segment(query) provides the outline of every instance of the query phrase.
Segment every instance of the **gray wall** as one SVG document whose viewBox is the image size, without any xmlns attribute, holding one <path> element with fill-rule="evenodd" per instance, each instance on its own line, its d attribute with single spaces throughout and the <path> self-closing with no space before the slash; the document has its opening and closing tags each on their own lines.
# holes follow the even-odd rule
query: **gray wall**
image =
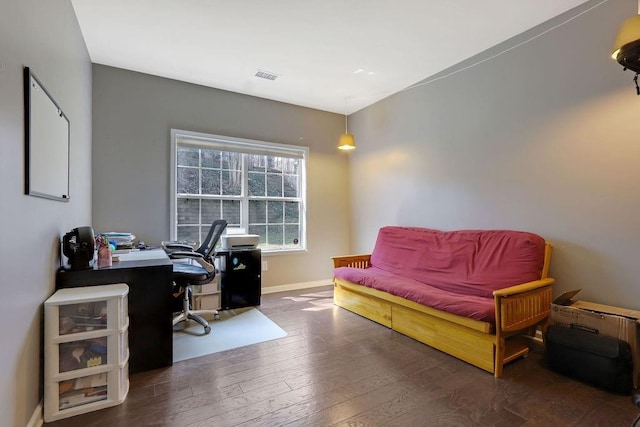
<svg viewBox="0 0 640 427">
<path fill-rule="evenodd" d="M 503 228 L 537 232 L 555 245 L 550 274 L 557 279 L 555 293 L 582 287 L 581 298 L 640 310 L 640 251 L 640 101 L 632 84 L 633 72 L 623 70 L 609 55 L 620 22 L 638 12 L 636 0 L 609 1 L 532 41 L 471 68 L 414 89 L 404 91 L 352 115 L 349 122 L 359 144 L 351 159 L 350 176 L 352 200 L 351 228 L 354 253 L 371 251 L 378 227 L 389 224 L 412 225 L 442 229 Z M 575 11 L 501 45 L 446 72 L 442 76 L 488 58 L 568 19 Z M 584 10 L 597 3 L 592 1 L 577 10 Z"/>
<path fill-rule="evenodd" d="M 54 292 L 54 274 L 58 265 L 59 239 L 70 228 L 91 223 L 90 193 L 91 170 L 91 64 L 70 1 L 0 0 L 0 142 L 3 152 L 0 156 L 0 175 L 1 187 L 0 220 L 2 224 L 2 250 L 0 264 L 2 295 L 0 302 L 3 326 L 0 341 L 0 412 L 3 426 L 22 426 L 27 424 L 42 397 L 41 344 L 43 312 L 42 303 Z M 71 202 L 65 203 L 24 195 L 24 161 L 23 66 L 29 66 L 69 117 L 71 125 Z"/>
<path fill-rule="evenodd" d="M 348 156 L 335 148 L 345 117 L 334 114 L 105 66 L 93 65 L 93 226 L 98 231 L 130 231 L 147 243 L 156 243 L 169 239 L 170 161 L 170 132 L 172 128 L 281 143 L 308 146 L 310 150 L 307 199 L 308 251 L 304 253 L 268 256 L 269 270 L 263 273 L 263 287 L 330 279 L 332 270 L 330 256 L 348 252 L 349 245 L 348 178 Z"/>
</svg>

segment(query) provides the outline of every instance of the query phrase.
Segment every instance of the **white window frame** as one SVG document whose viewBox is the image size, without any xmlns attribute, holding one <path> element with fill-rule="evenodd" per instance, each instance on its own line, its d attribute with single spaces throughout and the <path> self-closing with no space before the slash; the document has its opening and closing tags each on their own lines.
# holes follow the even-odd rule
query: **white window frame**
<svg viewBox="0 0 640 427">
<path fill-rule="evenodd" d="M 259 154 L 288 157 L 296 157 L 301 159 L 299 192 L 300 210 L 300 245 L 295 248 L 263 249 L 263 253 L 270 254 L 301 252 L 307 252 L 307 228 L 306 224 L 307 196 L 306 168 L 309 156 L 309 148 L 307 147 L 254 140 L 204 133 L 175 129 L 171 129 L 170 136 L 171 142 L 170 165 L 170 236 L 171 240 L 177 240 L 177 201 L 178 197 L 177 190 L 177 151 L 179 145 L 189 145 L 224 151 L 232 151 L 247 154 Z M 243 183 L 241 201 L 241 226 L 248 232 L 249 217 L 248 206 L 249 197 L 248 192 L 248 172 L 246 156 L 243 156 Z M 264 197 L 268 199 L 272 197 Z"/>
</svg>

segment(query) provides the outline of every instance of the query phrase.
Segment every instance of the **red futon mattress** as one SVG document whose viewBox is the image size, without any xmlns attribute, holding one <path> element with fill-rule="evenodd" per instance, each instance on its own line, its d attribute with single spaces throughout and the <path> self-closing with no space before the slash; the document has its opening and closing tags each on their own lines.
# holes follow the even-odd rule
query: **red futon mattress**
<svg viewBox="0 0 640 427">
<path fill-rule="evenodd" d="M 482 321 L 495 323 L 495 307 L 492 291 L 540 279 L 544 262 L 545 240 L 534 233 L 506 230 L 476 230 L 442 231 L 427 228 L 388 226 L 380 229 L 371 258 L 371 267 L 366 269 L 343 267 L 334 269 L 334 276 L 353 283 L 373 288 L 437 309 Z"/>
</svg>

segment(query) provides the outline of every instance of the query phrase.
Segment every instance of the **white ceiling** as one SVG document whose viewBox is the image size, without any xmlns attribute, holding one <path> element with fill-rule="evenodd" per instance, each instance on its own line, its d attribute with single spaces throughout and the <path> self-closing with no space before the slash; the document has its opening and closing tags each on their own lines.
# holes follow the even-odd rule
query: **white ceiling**
<svg viewBox="0 0 640 427">
<path fill-rule="evenodd" d="M 399 0 L 108 0 L 72 0 L 92 62 L 342 114 L 356 111 L 405 88 L 578 5 L 586 0 Z M 265 80 L 254 76 L 258 69 L 279 75 L 276 80 Z"/>
</svg>

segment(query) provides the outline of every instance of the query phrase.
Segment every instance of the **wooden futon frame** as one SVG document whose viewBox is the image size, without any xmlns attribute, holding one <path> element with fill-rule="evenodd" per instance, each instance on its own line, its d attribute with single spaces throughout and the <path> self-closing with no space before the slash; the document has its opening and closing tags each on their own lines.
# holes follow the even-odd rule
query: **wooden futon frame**
<svg viewBox="0 0 640 427">
<path fill-rule="evenodd" d="M 382 291 L 360 285 L 338 278 L 334 278 L 334 301 L 336 305 L 358 314 L 494 374 L 495 377 L 501 377 L 504 364 L 528 353 L 528 339 L 522 337 L 535 334 L 538 325 L 545 329 L 550 315 L 553 278 L 547 278 L 552 247 L 548 242 L 545 247 L 544 265 L 540 279 L 494 291 L 496 324 L 472 319 L 438 310 Z M 333 256 L 334 267 L 368 268 L 370 264 L 370 255 Z"/>
</svg>

